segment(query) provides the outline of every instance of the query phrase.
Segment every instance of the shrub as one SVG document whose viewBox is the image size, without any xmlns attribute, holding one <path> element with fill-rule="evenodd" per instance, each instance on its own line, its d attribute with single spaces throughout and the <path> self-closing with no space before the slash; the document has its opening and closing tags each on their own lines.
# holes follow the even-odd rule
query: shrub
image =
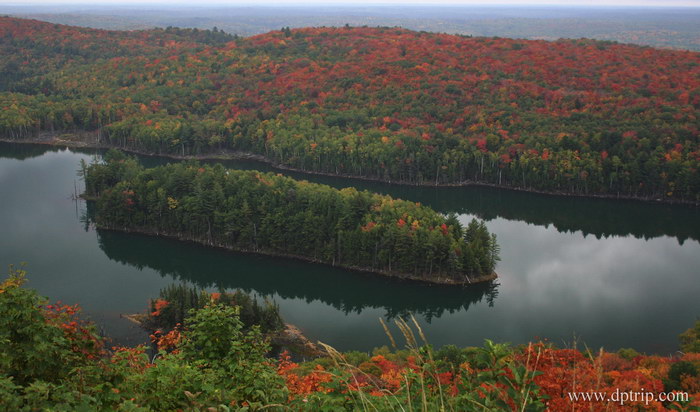
<svg viewBox="0 0 700 412">
<path fill-rule="evenodd" d="M 690 328 L 679 336 L 681 343 L 681 350 L 684 352 L 691 352 L 696 353 L 700 352 L 700 320 L 697 320 L 694 326 Z"/>
</svg>

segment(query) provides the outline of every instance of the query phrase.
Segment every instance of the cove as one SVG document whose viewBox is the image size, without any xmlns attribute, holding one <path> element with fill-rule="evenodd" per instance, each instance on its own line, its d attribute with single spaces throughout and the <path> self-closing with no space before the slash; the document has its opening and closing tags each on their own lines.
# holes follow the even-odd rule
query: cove
<svg viewBox="0 0 700 412">
<path fill-rule="evenodd" d="M 536 338 L 547 338 L 562 346 L 573 342 L 613 350 L 623 347 L 666 354 L 676 350 L 678 334 L 689 327 L 700 314 L 700 211 L 694 208 L 627 201 L 557 197 L 481 187 L 441 188 L 402 186 L 285 172 L 291 176 L 338 187 L 353 186 L 423 203 L 443 213 L 456 212 L 464 223 L 476 216 L 487 220 L 488 229 L 497 234 L 502 249 L 498 284 L 456 289 L 383 279 L 301 262 L 224 252 L 166 239 L 95 230 L 85 222 L 86 204 L 70 199 L 80 181 L 76 175 L 80 158 L 90 161 L 94 153 L 32 145 L 0 144 L 0 222 L 3 232 L 0 247 L 0 264 L 28 262 L 29 285 L 53 300 L 82 304 L 87 314 L 104 328 L 104 332 L 120 343 L 131 344 L 147 338 L 118 314 L 145 310 L 147 299 L 157 296 L 158 290 L 170 283 L 184 281 L 207 287 L 241 289 L 276 300 L 286 321 L 298 325 L 312 340 L 320 340 L 343 350 L 364 350 L 389 343 L 377 319 L 415 313 L 432 344 L 478 345 L 484 338 L 521 344 Z M 271 170 L 251 161 L 226 161 L 226 167 Z M 140 157 L 148 165 L 172 161 L 160 158 Z"/>
</svg>

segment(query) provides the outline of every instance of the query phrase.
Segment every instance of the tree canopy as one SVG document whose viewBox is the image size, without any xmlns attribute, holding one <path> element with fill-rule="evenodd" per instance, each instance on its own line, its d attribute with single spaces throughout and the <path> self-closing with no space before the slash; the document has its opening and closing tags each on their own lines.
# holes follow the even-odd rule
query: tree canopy
<svg viewBox="0 0 700 412">
<path fill-rule="evenodd" d="M 397 28 L 329 28 L 285 29 L 243 39 L 215 32 L 175 29 L 127 32 L 93 30 L 0 17 L 0 51 L 7 57 L 5 82 L 0 87 L 0 135 L 24 138 L 43 131 L 81 129 L 97 131 L 102 143 L 146 152 L 186 155 L 230 151 L 257 153 L 276 163 L 304 170 L 419 184 L 446 184 L 472 181 L 544 191 L 699 201 L 700 190 L 697 111 L 700 106 L 700 53 L 666 50 L 585 39 L 550 41 L 479 38 L 410 31 Z"/>
<path fill-rule="evenodd" d="M 96 223 L 101 227 L 166 235 L 229 249 L 299 257 L 313 261 L 440 283 L 466 283 L 492 277 L 499 253 L 495 235 L 490 234 L 483 223 L 474 220 L 464 228 L 455 215 L 444 216 L 421 204 L 350 188 L 339 190 L 327 186 L 256 171 L 228 170 L 219 164 L 214 166 L 188 162 L 146 169 L 116 150 L 106 154 L 106 163 L 89 165 L 86 174 L 86 194 L 97 198 Z"/>
</svg>

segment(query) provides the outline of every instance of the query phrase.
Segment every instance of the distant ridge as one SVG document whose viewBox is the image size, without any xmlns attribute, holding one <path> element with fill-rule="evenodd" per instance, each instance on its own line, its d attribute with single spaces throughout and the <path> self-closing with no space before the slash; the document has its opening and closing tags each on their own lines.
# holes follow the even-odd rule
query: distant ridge
<svg viewBox="0 0 700 412">
<path fill-rule="evenodd" d="M 564 194 L 624 197 L 690 203 L 698 203 L 700 190 L 697 110 L 700 106 L 700 54 L 582 39 L 554 41 L 470 37 L 412 31 L 398 28 L 288 28 L 242 39 L 218 31 L 185 30 L 173 28 L 128 32 L 114 32 L 75 28 L 9 18 L 0 20 L 0 49 L 3 55 L 0 133 L 7 138 L 31 138 L 42 132 L 89 130 L 99 137 L 99 144 L 151 153 L 183 156 L 232 153 L 252 153 L 280 166 L 306 171 L 421 185 L 482 184 Z"/>
</svg>

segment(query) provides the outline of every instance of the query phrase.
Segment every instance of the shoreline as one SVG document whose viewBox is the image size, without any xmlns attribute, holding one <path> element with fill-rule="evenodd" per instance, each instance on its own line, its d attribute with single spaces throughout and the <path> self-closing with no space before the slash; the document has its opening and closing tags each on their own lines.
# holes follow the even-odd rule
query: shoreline
<svg viewBox="0 0 700 412">
<path fill-rule="evenodd" d="M 48 132 L 43 132 L 38 136 L 32 138 L 12 139 L 0 136 L 0 142 L 24 144 L 34 144 L 72 148 L 101 149 L 116 149 L 129 153 L 145 156 L 159 157 L 180 160 L 248 160 L 262 163 L 280 171 L 287 171 L 310 175 L 322 176 L 387 184 L 418 187 L 484 187 L 549 196 L 632 201 L 654 204 L 671 205 L 679 205 L 695 207 L 700 207 L 700 201 L 605 194 L 585 194 L 522 188 L 468 180 L 456 183 L 421 183 L 401 181 L 393 181 L 372 177 L 316 171 L 305 170 L 278 163 L 263 156 L 255 153 L 227 150 L 201 155 L 181 155 L 151 152 L 101 143 L 95 139 L 96 132 L 75 132 L 59 134 Z M 82 137 L 75 140 L 61 138 L 61 136 L 84 137 L 92 138 L 93 141 L 87 141 Z"/>
<path fill-rule="evenodd" d="M 402 281 L 414 282 L 424 284 L 428 286 L 434 285 L 441 286 L 461 286 L 463 287 L 492 281 L 498 279 L 498 274 L 494 272 L 490 275 L 467 280 L 466 282 L 462 282 L 449 278 L 440 278 L 436 277 L 431 279 L 422 278 L 414 275 L 395 273 L 374 269 L 349 265 L 333 264 L 309 257 L 264 250 L 251 250 L 236 248 L 221 244 L 211 243 L 198 239 L 191 238 L 165 232 L 156 232 L 151 230 L 130 228 L 117 228 L 96 224 L 96 229 L 112 231 L 173 239 L 178 241 L 195 243 L 202 246 L 220 249 L 237 253 L 254 254 L 282 258 L 293 259 L 326 266 L 336 268 L 396 279 Z"/>
</svg>

